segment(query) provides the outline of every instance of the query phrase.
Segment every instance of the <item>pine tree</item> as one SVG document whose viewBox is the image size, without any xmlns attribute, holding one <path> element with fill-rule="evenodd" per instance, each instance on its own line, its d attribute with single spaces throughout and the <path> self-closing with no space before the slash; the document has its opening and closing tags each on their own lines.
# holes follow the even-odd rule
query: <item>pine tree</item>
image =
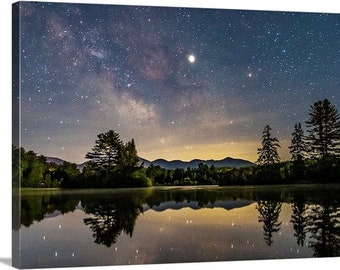
<svg viewBox="0 0 340 270">
<path fill-rule="evenodd" d="M 278 154 L 277 149 L 280 148 L 279 141 L 279 140 L 271 135 L 271 127 L 268 125 L 266 125 L 263 132 L 262 139 L 262 148 L 258 148 L 257 151 L 259 157 L 257 161 L 258 165 L 269 165 L 274 164 L 278 162 L 280 162 L 280 158 Z"/>
<path fill-rule="evenodd" d="M 124 168 L 125 171 L 132 172 L 137 169 L 140 168 L 140 163 L 135 144 L 134 139 L 132 139 L 132 140 L 123 145 L 122 148 L 120 155 L 119 167 Z"/>
<path fill-rule="evenodd" d="M 109 132 L 99 134 L 96 141 L 96 145 L 92 148 L 92 152 L 86 153 L 86 158 L 91 159 L 84 171 L 88 178 L 87 180 L 96 179 L 98 180 L 98 185 L 102 187 L 142 187 L 149 186 L 152 184 L 150 179 L 146 177 L 144 168 L 140 164 L 135 144 L 134 139 L 126 143 L 123 143 L 120 138 L 118 133 L 116 133 L 112 130 L 107 131 Z"/>
<path fill-rule="evenodd" d="M 92 149 L 92 152 L 88 152 L 84 158 L 90 159 L 95 166 L 99 170 L 104 170 L 108 172 L 112 171 L 117 165 L 119 161 L 123 144 L 118 133 L 114 132 L 113 130 L 109 130 L 108 132 L 97 135 L 98 139 L 95 141 L 95 145 Z"/>
<path fill-rule="evenodd" d="M 340 152 L 340 117 L 335 106 L 327 99 L 323 99 L 325 100 L 315 102 L 310 108 L 310 112 L 309 113 L 310 119 L 306 122 L 309 134 L 307 138 L 312 156 L 319 159 L 323 161 L 327 161 L 330 157 L 335 156 L 339 156 Z"/>
<path fill-rule="evenodd" d="M 307 146 L 304 137 L 304 132 L 301 126 L 301 123 L 297 123 L 299 124 L 295 124 L 294 128 L 294 132 L 292 133 L 292 137 L 291 146 L 289 146 L 290 152 L 292 156 L 292 161 L 298 162 L 302 162 L 305 157 L 305 154 L 307 150 Z"/>
</svg>

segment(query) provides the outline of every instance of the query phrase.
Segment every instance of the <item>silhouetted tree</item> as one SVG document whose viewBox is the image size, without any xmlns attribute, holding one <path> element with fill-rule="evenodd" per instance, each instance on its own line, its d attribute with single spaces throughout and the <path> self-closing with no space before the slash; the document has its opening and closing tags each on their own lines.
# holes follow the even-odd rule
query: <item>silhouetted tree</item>
<svg viewBox="0 0 340 270">
<path fill-rule="evenodd" d="M 278 154 L 277 149 L 280 148 L 279 141 L 279 140 L 271 135 L 271 127 L 268 125 L 266 125 L 263 131 L 262 140 L 262 148 L 258 148 L 257 152 L 259 156 L 257 163 L 260 165 L 271 165 L 276 163 L 280 161 L 279 155 Z"/>
<path fill-rule="evenodd" d="M 118 164 L 117 164 L 120 169 L 126 173 L 133 173 L 133 172 L 141 167 L 139 159 L 135 145 L 134 139 L 132 139 L 132 140 L 126 143 L 121 145 L 120 155 L 118 159 Z"/>
<path fill-rule="evenodd" d="M 291 176 L 293 180 L 301 180 L 305 178 L 305 159 L 308 152 L 308 149 L 306 141 L 304 134 L 304 132 L 301 126 L 301 123 L 295 124 L 294 131 L 292 134 L 292 139 L 291 144 L 289 147 L 290 152 L 291 156 L 291 159 L 293 162 L 291 169 Z"/>
<path fill-rule="evenodd" d="M 80 180 L 80 171 L 75 163 L 72 163 L 64 161 L 63 164 L 59 165 L 55 173 L 61 181 L 62 185 L 62 187 L 78 187 L 81 185 Z"/>
<path fill-rule="evenodd" d="M 150 179 L 146 175 L 145 169 L 140 164 L 135 145 L 134 139 L 125 144 L 121 140 L 118 133 L 117 133 L 112 130 L 107 131 L 109 132 L 99 134 L 92 151 L 86 154 L 86 158 L 91 159 L 89 164 L 90 168 L 84 168 L 84 181 L 91 184 L 85 174 L 97 182 L 99 187 L 142 187 L 149 186 L 152 184 Z M 97 173 L 93 173 L 93 171 L 97 171 Z"/>
<path fill-rule="evenodd" d="M 85 157 L 86 158 L 91 160 L 94 165 L 96 165 L 98 171 L 104 170 L 107 172 L 111 172 L 118 164 L 123 144 L 118 133 L 114 132 L 113 130 L 109 130 L 109 131 L 105 133 L 101 133 L 97 135 L 98 139 L 95 141 L 95 145 L 92 149 L 92 152 L 88 152 Z"/>
<path fill-rule="evenodd" d="M 309 129 L 307 130 L 309 134 L 307 137 L 309 143 L 310 151 L 312 156 L 325 162 L 332 156 L 339 156 L 340 152 L 340 117 L 335 106 L 327 99 L 326 99 L 315 102 L 310 108 L 309 119 L 306 123 Z"/>
<path fill-rule="evenodd" d="M 289 146 L 290 152 L 292 156 L 292 161 L 299 163 L 300 163 L 304 160 L 306 151 L 307 151 L 307 147 L 304 136 L 304 132 L 301 126 L 301 123 L 295 124 L 293 134 L 292 132 L 292 137 L 291 146 Z"/>
</svg>

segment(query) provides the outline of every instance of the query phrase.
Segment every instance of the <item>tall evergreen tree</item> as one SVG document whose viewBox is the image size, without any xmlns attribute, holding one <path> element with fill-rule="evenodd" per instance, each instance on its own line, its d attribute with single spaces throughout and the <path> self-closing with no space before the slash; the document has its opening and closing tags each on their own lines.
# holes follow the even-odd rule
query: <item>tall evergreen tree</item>
<svg viewBox="0 0 340 270">
<path fill-rule="evenodd" d="M 335 156 L 339 156 L 340 152 L 340 117 L 338 112 L 336 108 L 328 99 L 324 99 L 316 102 L 310 108 L 309 116 L 309 120 L 306 122 L 309 134 L 307 138 L 312 156 L 322 160 L 323 161 L 327 161 L 330 157 Z"/>
<path fill-rule="evenodd" d="M 140 163 L 135 144 L 134 139 L 132 139 L 132 140 L 123 145 L 121 149 L 120 156 L 119 164 L 118 164 L 122 169 L 123 167 L 125 171 L 132 172 L 137 169 L 140 168 Z"/>
<path fill-rule="evenodd" d="M 301 126 L 301 123 L 297 123 L 299 124 L 295 124 L 294 128 L 294 132 L 292 133 L 292 137 L 291 146 L 289 146 L 290 152 L 292 156 L 292 158 L 291 159 L 296 162 L 302 162 L 305 157 L 305 152 L 306 154 L 307 148 L 306 143 L 304 137 L 304 132 Z"/>
<path fill-rule="evenodd" d="M 85 157 L 86 158 L 91 160 L 93 164 L 97 167 L 98 170 L 103 170 L 109 172 L 113 170 L 117 165 L 120 157 L 123 144 L 118 133 L 114 132 L 113 130 L 109 130 L 108 132 L 97 135 L 98 139 L 95 141 L 95 145 L 92 149 L 92 152 L 88 152 Z"/>
<path fill-rule="evenodd" d="M 86 158 L 91 159 L 88 165 L 84 169 L 84 175 L 89 178 L 97 180 L 100 187 L 126 187 L 151 186 L 151 180 L 146 176 L 144 167 L 140 166 L 134 139 L 126 143 L 123 143 L 120 138 L 118 133 L 116 133 L 112 130 L 107 131 L 109 132 L 99 134 L 95 145 L 92 149 L 92 152 L 86 153 Z"/>
<path fill-rule="evenodd" d="M 260 165 L 271 165 L 276 163 L 280 161 L 280 157 L 279 157 L 277 149 L 280 148 L 279 141 L 279 140 L 271 135 L 271 127 L 268 125 L 266 125 L 263 131 L 262 140 L 262 148 L 257 148 L 257 152 L 259 156 L 257 163 Z"/>
</svg>

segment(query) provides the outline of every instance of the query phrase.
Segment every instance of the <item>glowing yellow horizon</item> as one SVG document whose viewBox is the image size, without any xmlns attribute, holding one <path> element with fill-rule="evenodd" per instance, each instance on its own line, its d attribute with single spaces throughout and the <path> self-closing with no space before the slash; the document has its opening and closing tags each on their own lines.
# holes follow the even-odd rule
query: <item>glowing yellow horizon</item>
<svg viewBox="0 0 340 270">
<path fill-rule="evenodd" d="M 247 160 L 251 162 L 255 162 L 258 158 L 257 149 L 260 145 L 258 141 L 254 142 L 230 143 L 202 144 L 190 145 L 168 146 L 164 146 L 156 149 L 148 150 L 141 147 L 137 148 L 139 156 L 150 161 L 156 160 L 161 158 L 170 161 L 174 160 L 189 161 L 196 159 L 208 160 L 210 159 L 219 160 L 228 157 Z M 281 149 L 279 149 L 279 154 L 282 161 L 290 159 L 289 153 L 287 147 L 283 144 Z"/>
</svg>

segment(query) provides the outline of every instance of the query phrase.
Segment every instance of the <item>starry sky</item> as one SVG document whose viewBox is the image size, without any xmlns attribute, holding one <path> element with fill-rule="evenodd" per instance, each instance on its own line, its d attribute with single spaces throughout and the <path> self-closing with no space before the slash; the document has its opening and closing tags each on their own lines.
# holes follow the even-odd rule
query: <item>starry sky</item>
<svg viewBox="0 0 340 270">
<path fill-rule="evenodd" d="M 253 11 L 239 10 L 106 5 L 28 2 L 21 3 L 20 42 L 21 77 L 21 145 L 42 155 L 58 157 L 71 162 L 80 163 L 86 161 L 85 155 L 93 147 L 97 134 L 113 129 L 125 142 L 134 138 L 139 156 L 151 160 L 159 158 L 189 160 L 196 158 L 207 159 L 221 159 L 228 156 L 256 161 L 264 124 L 271 125 L 273 135 L 279 139 L 282 148 L 278 151 L 282 160 L 290 159 L 288 148 L 295 123 L 307 121 L 309 108 L 315 101 L 327 98 L 340 110 L 340 15 L 318 13 Z"/>
</svg>

